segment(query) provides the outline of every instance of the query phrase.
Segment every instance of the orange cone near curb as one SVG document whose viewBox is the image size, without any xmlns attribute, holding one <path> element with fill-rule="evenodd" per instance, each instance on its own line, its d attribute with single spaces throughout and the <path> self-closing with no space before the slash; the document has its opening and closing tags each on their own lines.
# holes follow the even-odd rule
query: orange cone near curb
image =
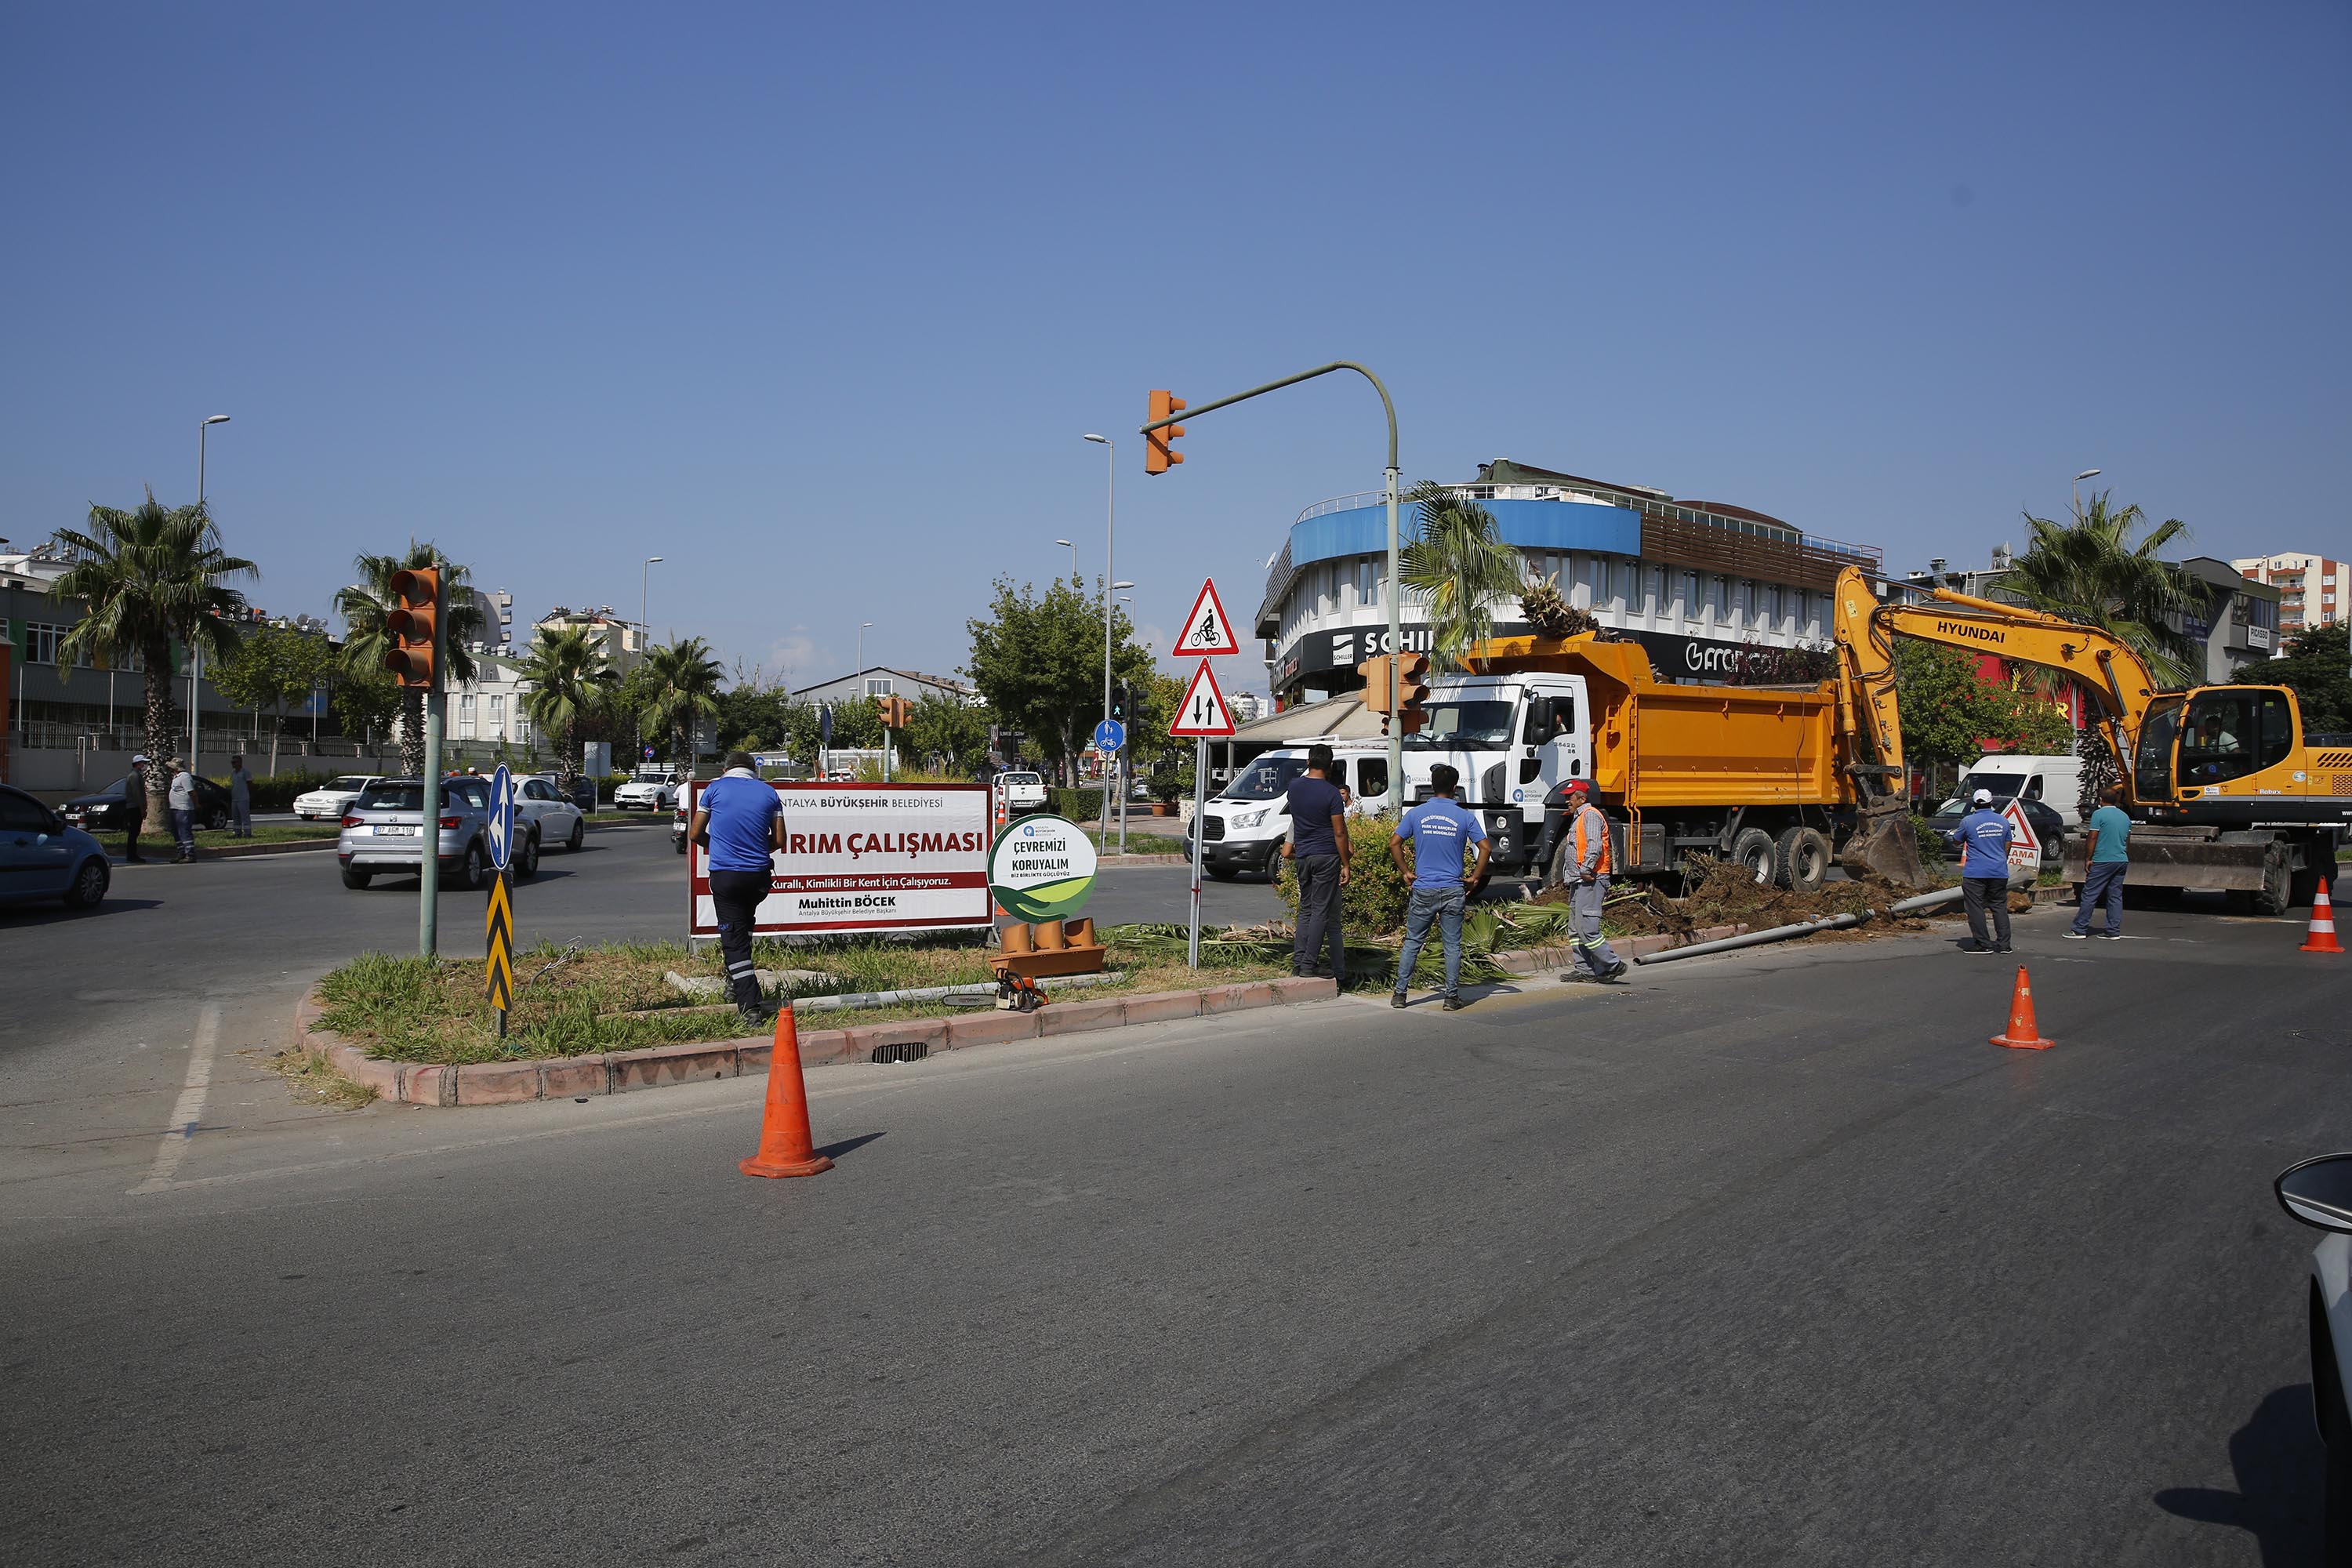
<svg viewBox="0 0 2352 1568">
<path fill-rule="evenodd" d="M 2315 893 L 2306 942 L 2298 951 L 2308 952 L 2341 953 L 2345 951 L 2339 944 L 2336 934 L 2327 884 L 2322 881 Z"/>
<path fill-rule="evenodd" d="M 779 1011 L 770 1068 L 760 1146 L 755 1155 L 740 1162 L 740 1170 L 746 1175 L 774 1178 L 810 1176 L 832 1168 L 833 1161 L 814 1150 L 793 1010 L 788 998 Z"/>
<path fill-rule="evenodd" d="M 2032 992 L 2027 971 L 2021 964 L 2018 969 L 2008 1026 L 2003 1034 L 1990 1037 L 1990 1043 L 2003 1047 L 2031 1049 L 2048 1049 L 2055 1042 L 2038 1034 Z"/>
</svg>

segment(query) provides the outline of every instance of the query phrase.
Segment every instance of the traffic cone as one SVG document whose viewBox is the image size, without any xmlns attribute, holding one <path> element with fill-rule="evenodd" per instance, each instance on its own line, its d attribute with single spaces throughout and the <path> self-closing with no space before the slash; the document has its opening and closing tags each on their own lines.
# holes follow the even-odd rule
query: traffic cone
<svg viewBox="0 0 2352 1568">
<path fill-rule="evenodd" d="M 2308 952 L 2340 953 L 2345 951 L 2339 944 L 2336 934 L 2327 884 L 2324 881 L 2318 886 L 2315 898 L 2306 942 L 2298 951 Z"/>
<path fill-rule="evenodd" d="M 740 1169 L 746 1175 L 777 1178 L 814 1175 L 832 1168 L 832 1160 L 814 1151 L 793 1010 L 788 998 L 778 1014 L 768 1082 L 760 1146 L 755 1155 L 740 1162 Z"/>
<path fill-rule="evenodd" d="M 2039 1035 L 2027 969 L 2021 965 L 2016 977 L 2009 1022 L 2005 1033 L 1991 1037 L 1990 1043 L 2004 1047 L 2031 1049 L 2048 1049 L 2056 1042 Z"/>
</svg>

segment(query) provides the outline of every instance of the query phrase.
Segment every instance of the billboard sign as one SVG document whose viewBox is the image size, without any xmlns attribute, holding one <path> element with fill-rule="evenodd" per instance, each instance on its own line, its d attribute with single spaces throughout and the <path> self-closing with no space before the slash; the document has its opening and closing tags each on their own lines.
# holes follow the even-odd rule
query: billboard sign
<svg viewBox="0 0 2352 1568">
<path fill-rule="evenodd" d="M 782 809 L 785 847 L 772 856 L 772 890 L 759 910 L 755 930 L 760 936 L 991 928 L 993 921 L 987 879 L 991 828 L 987 786 L 975 784 L 861 784 L 774 781 Z M 708 850 L 689 844 L 689 938 L 715 938 L 719 931 L 709 891 Z M 686 805 L 689 822 L 706 782 L 688 784 Z"/>
</svg>

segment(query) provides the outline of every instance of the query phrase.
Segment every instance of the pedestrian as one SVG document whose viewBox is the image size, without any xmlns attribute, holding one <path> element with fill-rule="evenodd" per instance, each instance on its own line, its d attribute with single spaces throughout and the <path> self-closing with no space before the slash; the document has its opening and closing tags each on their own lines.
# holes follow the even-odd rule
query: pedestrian
<svg viewBox="0 0 2352 1568">
<path fill-rule="evenodd" d="M 730 994 L 744 1025 L 754 1031 L 769 1021 L 752 960 L 757 909 L 772 889 L 774 869 L 772 855 L 784 847 L 781 798 L 775 788 L 758 780 L 751 754 L 739 750 L 727 755 L 725 773 L 700 792 L 688 833 L 693 841 L 707 847 L 710 891 Z"/>
<path fill-rule="evenodd" d="M 1596 981 L 1613 982 L 1628 972 L 1629 965 L 1616 955 L 1601 931 L 1601 920 L 1613 864 L 1613 847 L 1606 816 L 1590 802 L 1590 781 L 1576 777 L 1566 784 L 1568 820 L 1565 826 L 1571 863 L 1570 874 L 1572 952 L 1578 964 Z M 1561 975 L 1564 982 L 1576 978 L 1574 971 Z"/>
<path fill-rule="evenodd" d="M 2120 805 L 2125 795 L 2121 784 L 2107 784 L 2100 793 L 2101 805 L 2087 821 L 2086 879 L 2078 896 L 2077 912 L 2067 938 L 2086 941 L 2094 910 L 2105 903 L 2105 940 L 2121 940 L 2123 893 L 2128 860 L 2127 843 L 2131 823 Z"/>
<path fill-rule="evenodd" d="M 147 811 L 146 770 L 151 764 L 144 752 L 133 755 L 130 773 L 123 783 L 125 834 L 124 863 L 144 863 L 139 842 Z"/>
<path fill-rule="evenodd" d="M 1492 847 L 1481 821 L 1454 800 L 1460 774 L 1453 766 L 1440 763 L 1431 769 L 1433 797 L 1403 814 L 1390 842 L 1391 855 L 1408 889 L 1406 930 L 1391 996 L 1392 1007 L 1406 1007 L 1410 982 L 1433 921 L 1440 925 L 1444 954 L 1444 1011 L 1456 1011 L 1463 1005 L 1458 993 L 1462 923 L 1468 890 L 1485 876 Z M 1475 866 L 1465 868 L 1465 851 L 1472 843 L 1478 847 Z"/>
<path fill-rule="evenodd" d="M 169 762 L 170 778 L 167 792 L 167 806 L 176 846 L 174 863 L 193 863 L 195 858 L 194 817 L 196 799 L 195 781 L 184 758 L 173 756 Z"/>
<path fill-rule="evenodd" d="M 232 757 L 230 789 L 233 837 L 247 839 L 253 837 L 250 807 L 251 776 L 246 766 L 246 759 L 240 754 Z"/>
<path fill-rule="evenodd" d="M 1963 847 L 1962 889 L 1971 936 L 1960 951 L 1975 955 L 2011 952 L 2011 929 L 2008 905 L 2009 847 L 2015 832 L 2008 817 L 1992 808 L 1992 795 L 1980 787 L 1971 796 L 1972 810 L 1964 816 L 1950 837 Z M 1989 903 L 1992 913 L 1992 940 L 1989 941 L 1986 917 Z"/>
<path fill-rule="evenodd" d="M 1329 782 L 1335 766 L 1332 748 L 1325 743 L 1309 748 L 1307 773 L 1286 785 L 1285 810 L 1292 826 L 1282 853 L 1292 860 L 1298 885 L 1298 907 L 1294 940 L 1294 975 L 1331 977 L 1344 988 L 1346 975 L 1341 916 L 1343 889 L 1351 878 L 1351 847 L 1345 819 L 1345 793 Z M 1322 953 L 1328 939 L 1328 963 Z"/>
</svg>

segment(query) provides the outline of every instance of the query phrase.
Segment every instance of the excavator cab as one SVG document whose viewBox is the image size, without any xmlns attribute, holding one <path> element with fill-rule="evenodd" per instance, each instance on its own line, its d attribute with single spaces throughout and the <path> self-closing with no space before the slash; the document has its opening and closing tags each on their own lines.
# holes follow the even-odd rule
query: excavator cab
<svg viewBox="0 0 2352 1568">
<path fill-rule="evenodd" d="M 2296 700 L 2291 689 L 2272 687 L 2230 686 L 2204 688 L 2159 699 L 2150 706 L 2136 747 L 2132 781 L 2134 796 L 2154 821 L 2187 822 L 2226 828 L 2333 818 L 2334 813 L 2313 816 L 2313 795 Z"/>
</svg>

